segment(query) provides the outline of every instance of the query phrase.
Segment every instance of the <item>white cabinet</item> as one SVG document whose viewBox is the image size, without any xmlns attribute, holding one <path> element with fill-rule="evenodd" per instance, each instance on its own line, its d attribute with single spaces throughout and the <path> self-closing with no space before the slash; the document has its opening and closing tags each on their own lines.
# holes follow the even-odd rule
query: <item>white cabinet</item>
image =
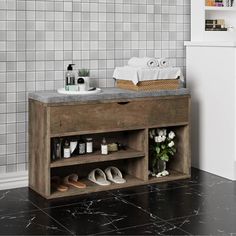
<svg viewBox="0 0 236 236">
<path fill-rule="evenodd" d="M 232 180 L 236 180 L 236 44 L 232 42 L 224 43 L 214 43 L 203 42 L 199 43 L 187 43 L 187 86 L 190 90 L 192 95 L 192 164 L 193 166 L 206 171 Z"/>
<path fill-rule="evenodd" d="M 191 7 L 191 22 L 192 20 L 191 39 L 193 41 L 236 41 L 236 2 L 233 7 L 213 7 L 205 6 L 205 0 L 192 0 Z M 220 19 L 224 19 L 226 27 L 228 27 L 232 26 L 234 30 L 232 31 L 205 31 L 205 20 L 207 19 L 213 19 L 211 20 Z"/>
<path fill-rule="evenodd" d="M 191 42 L 186 42 L 186 62 L 187 74 L 186 78 L 187 86 L 190 90 L 192 95 L 192 164 L 193 166 L 206 171 L 236 181 L 236 6 L 230 7 L 215 7 L 205 6 L 205 0 L 192 0 L 191 7 Z M 220 19 L 225 19 L 225 27 L 233 26 L 235 30 L 231 31 L 205 31 L 205 19 L 213 20 Z"/>
</svg>

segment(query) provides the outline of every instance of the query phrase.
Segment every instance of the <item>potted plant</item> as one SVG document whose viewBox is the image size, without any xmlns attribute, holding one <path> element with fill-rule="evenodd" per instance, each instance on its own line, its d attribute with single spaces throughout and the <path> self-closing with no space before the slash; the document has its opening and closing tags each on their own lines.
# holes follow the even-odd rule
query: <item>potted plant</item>
<svg viewBox="0 0 236 236">
<path fill-rule="evenodd" d="M 88 90 L 90 87 L 90 70 L 88 69 L 79 69 L 78 74 L 79 78 L 83 78 L 85 83 L 85 90 Z"/>
<path fill-rule="evenodd" d="M 167 131 L 167 129 L 151 129 L 149 135 L 150 133 L 150 137 L 151 141 L 150 147 L 152 170 L 152 175 L 158 177 L 165 176 L 169 174 L 169 173 L 166 169 L 166 162 L 170 161 L 171 156 L 172 158 L 176 152 L 175 144 L 174 140 L 176 135 L 173 131 Z"/>
</svg>

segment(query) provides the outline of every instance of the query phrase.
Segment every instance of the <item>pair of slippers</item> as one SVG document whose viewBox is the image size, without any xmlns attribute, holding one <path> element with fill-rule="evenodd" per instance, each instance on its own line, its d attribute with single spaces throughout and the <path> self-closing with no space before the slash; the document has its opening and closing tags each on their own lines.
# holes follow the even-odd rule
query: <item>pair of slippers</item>
<svg viewBox="0 0 236 236">
<path fill-rule="evenodd" d="M 66 192 L 69 188 L 71 186 L 75 187 L 76 188 L 83 189 L 81 188 L 86 188 L 86 184 L 82 183 L 83 182 L 78 181 L 78 175 L 76 174 L 72 174 L 63 178 L 62 182 L 60 178 L 61 177 L 55 176 L 51 178 L 51 183 L 52 187 L 58 191 L 62 192 Z"/>
<path fill-rule="evenodd" d="M 106 186 L 111 184 L 111 182 L 119 184 L 122 184 L 126 182 L 126 181 L 123 177 L 121 171 L 116 167 L 112 166 L 105 169 L 105 174 L 101 169 L 97 168 L 95 169 L 89 173 L 88 178 L 91 181 L 97 184 L 102 186 Z"/>
</svg>

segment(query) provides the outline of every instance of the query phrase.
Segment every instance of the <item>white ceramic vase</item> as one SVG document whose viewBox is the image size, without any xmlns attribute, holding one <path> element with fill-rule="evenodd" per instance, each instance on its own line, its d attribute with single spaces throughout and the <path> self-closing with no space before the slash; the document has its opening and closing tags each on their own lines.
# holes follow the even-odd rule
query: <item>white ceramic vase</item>
<svg viewBox="0 0 236 236">
<path fill-rule="evenodd" d="M 87 77 L 79 76 L 79 78 L 83 78 L 85 82 L 85 91 L 89 90 L 90 86 L 90 77 L 86 76 Z"/>
</svg>

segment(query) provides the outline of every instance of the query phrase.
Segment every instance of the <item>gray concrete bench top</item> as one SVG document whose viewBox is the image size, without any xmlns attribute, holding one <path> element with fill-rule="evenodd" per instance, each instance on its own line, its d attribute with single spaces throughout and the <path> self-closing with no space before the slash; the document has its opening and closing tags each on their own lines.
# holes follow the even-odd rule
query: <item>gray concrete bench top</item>
<svg viewBox="0 0 236 236">
<path fill-rule="evenodd" d="M 102 88 L 102 92 L 98 94 L 84 95 L 65 95 L 57 93 L 57 91 L 41 91 L 29 93 L 29 99 L 31 99 L 44 103 L 48 104 L 53 103 L 64 103 L 79 102 L 83 103 L 87 101 L 98 101 L 122 99 L 126 99 L 145 98 L 149 97 L 172 96 L 190 95 L 189 89 L 183 88 L 182 88 L 175 90 L 152 91 L 147 92 L 141 91 L 137 92 L 135 91 L 125 90 L 117 88 Z"/>
</svg>

